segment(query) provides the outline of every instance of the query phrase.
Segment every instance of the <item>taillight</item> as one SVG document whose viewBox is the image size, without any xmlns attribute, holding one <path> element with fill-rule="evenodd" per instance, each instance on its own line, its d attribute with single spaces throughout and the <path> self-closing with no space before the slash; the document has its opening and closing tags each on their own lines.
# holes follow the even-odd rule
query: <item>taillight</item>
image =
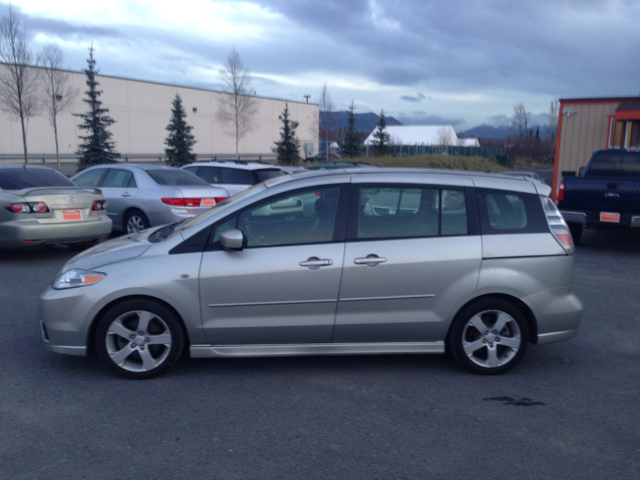
<svg viewBox="0 0 640 480">
<path fill-rule="evenodd" d="M 562 182 L 559 188 L 557 198 L 559 201 L 564 200 L 565 183 L 563 182 Z"/>
<path fill-rule="evenodd" d="M 5 209 L 11 212 L 16 213 L 45 213 L 49 212 L 48 206 L 44 202 L 32 203 L 16 203 L 5 205 Z"/>
<path fill-rule="evenodd" d="M 541 197 L 541 199 L 546 218 L 551 232 L 555 238 L 569 255 L 574 254 L 574 244 L 567 224 L 557 207 L 549 197 Z"/>
<path fill-rule="evenodd" d="M 161 198 L 162 203 L 167 204 L 172 206 L 185 207 L 195 207 L 206 206 L 210 207 L 222 202 L 229 197 L 210 197 L 205 199 L 199 198 Z"/>
<path fill-rule="evenodd" d="M 108 208 L 108 202 L 105 200 L 97 200 L 99 201 L 94 201 L 92 205 L 92 211 L 96 211 L 105 210 Z"/>
</svg>

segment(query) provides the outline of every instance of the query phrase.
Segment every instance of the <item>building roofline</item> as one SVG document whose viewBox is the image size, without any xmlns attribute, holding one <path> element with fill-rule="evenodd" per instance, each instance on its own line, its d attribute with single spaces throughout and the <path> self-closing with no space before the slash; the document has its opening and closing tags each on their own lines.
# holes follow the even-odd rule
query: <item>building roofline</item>
<svg viewBox="0 0 640 480">
<path fill-rule="evenodd" d="M 135 82 L 163 86 L 193 90 L 212 93 L 230 94 L 231 93 L 221 90 L 209 89 L 205 88 L 165 83 L 139 79 L 99 74 L 101 73 L 96 73 L 96 77 L 100 77 Z M 268 100 L 274 100 L 297 104 L 310 105 L 319 105 L 318 103 L 294 100 L 272 97 L 268 97 L 257 95 L 253 95 L 254 98 Z M 56 70 L 67 73 L 79 74 L 83 75 L 85 71 L 81 70 L 77 71 L 76 70 L 56 69 Z M 45 69 L 41 66 L 29 65 L 30 68 Z M 9 65 L 4 62 L 0 62 L 0 65 Z"/>
<path fill-rule="evenodd" d="M 562 103 L 615 103 L 635 101 L 640 101 L 640 96 L 635 96 L 633 97 L 593 97 L 571 98 L 561 98 L 558 100 Z"/>
</svg>

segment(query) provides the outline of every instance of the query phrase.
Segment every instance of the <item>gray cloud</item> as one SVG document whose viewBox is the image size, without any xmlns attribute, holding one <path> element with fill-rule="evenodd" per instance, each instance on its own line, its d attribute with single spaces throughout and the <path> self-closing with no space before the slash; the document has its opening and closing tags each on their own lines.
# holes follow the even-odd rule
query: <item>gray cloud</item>
<svg viewBox="0 0 640 480">
<path fill-rule="evenodd" d="M 277 15 L 279 28 L 269 28 L 261 39 L 230 35 L 225 41 L 205 39 L 191 32 L 146 26 L 142 17 L 138 25 L 106 24 L 99 19 L 93 24 L 79 24 L 72 18 L 57 20 L 34 14 L 23 17 L 33 38 L 39 33 L 86 46 L 65 53 L 73 69 L 84 68 L 88 46 L 95 40 L 98 66 L 104 74 L 193 86 L 219 86 L 215 71 L 234 45 L 255 74 L 253 85 L 258 94 L 301 101 L 303 94 L 312 94 L 312 102 L 326 81 L 337 108 L 344 109 L 352 101 L 376 113 L 383 109 L 391 116 L 410 119 L 413 123 L 438 118 L 449 124 L 466 121 L 472 126 L 482 123 L 508 124 L 514 105 L 522 101 L 533 116 L 546 114 L 551 98 L 563 97 L 639 95 L 640 63 L 633 61 L 633 52 L 640 50 L 640 2 L 623 0 L 541 0 L 534 2 L 439 0 L 351 0 L 253 0 L 255 4 Z M 417 104 L 426 100 L 420 91 L 428 91 L 430 114 L 402 114 L 407 103 Z M 0 14 L 6 14 L 7 3 L 0 4 Z"/>
</svg>

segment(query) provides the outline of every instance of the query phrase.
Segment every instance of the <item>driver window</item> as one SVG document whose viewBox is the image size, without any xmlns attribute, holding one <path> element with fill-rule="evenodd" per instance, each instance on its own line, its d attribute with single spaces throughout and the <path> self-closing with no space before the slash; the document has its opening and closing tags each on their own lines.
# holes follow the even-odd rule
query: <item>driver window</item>
<svg viewBox="0 0 640 480">
<path fill-rule="evenodd" d="M 332 241 L 340 191 L 340 187 L 329 187 L 302 191 L 275 198 L 259 204 L 241 213 L 238 218 L 237 227 L 245 234 L 247 247 L 290 245 L 328 242 Z"/>
</svg>

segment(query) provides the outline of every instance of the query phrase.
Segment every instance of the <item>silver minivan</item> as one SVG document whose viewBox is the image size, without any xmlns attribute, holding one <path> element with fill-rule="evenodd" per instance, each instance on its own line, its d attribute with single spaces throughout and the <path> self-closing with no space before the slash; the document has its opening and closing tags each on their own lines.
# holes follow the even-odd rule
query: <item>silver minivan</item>
<svg viewBox="0 0 640 480">
<path fill-rule="evenodd" d="M 519 362 L 530 343 L 539 345 L 574 337 L 577 331 L 583 306 L 572 292 L 573 244 L 567 226 L 549 196 L 550 188 L 539 183 L 478 173 L 424 170 L 359 168 L 310 172 L 276 178 L 250 188 L 196 218 L 105 242 L 71 259 L 40 298 L 42 334 L 47 348 L 55 352 L 78 355 L 96 354 L 108 367 L 128 378 L 149 378 L 171 368 L 186 348 L 192 357 L 228 357 L 347 354 L 443 353 L 448 350 L 464 368 L 481 375 L 507 372 Z"/>
</svg>

